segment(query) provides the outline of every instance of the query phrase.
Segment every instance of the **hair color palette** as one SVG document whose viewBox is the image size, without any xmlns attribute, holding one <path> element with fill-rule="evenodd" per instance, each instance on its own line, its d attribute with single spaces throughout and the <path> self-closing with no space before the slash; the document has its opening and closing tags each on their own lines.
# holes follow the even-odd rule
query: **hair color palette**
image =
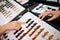
<svg viewBox="0 0 60 40">
<path fill-rule="evenodd" d="M 60 31 L 59 31 L 53 27 L 42 20 L 41 20 L 33 14 L 29 12 L 25 13 L 18 21 L 22 21 L 27 23 L 25 24 L 23 24 L 20 29 L 16 31 L 12 31 L 7 34 L 8 37 L 4 39 L 9 40 L 7 39 L 12 40 L 60 40 Z M 29 26 L 28 27 L 28 25 L 29 25 Z M 12 37 L 12 38 L 11 39 L 11 37 Z"/>
<path fill-rule="evenodd" d="M 11 21 L 12 20 L 18 15 L 26 9 L 24 7 L 20 5 L 16 2 L 13 0 L 6 0 L 0 3 L 2 3 L 0 6 L 0 14 L 1 18 L 0 23 L 1 21 L 0 25 L 3 25 Z M 2 18 L 3 18 L 3 19 L 2 20 Z"/>
</svg>

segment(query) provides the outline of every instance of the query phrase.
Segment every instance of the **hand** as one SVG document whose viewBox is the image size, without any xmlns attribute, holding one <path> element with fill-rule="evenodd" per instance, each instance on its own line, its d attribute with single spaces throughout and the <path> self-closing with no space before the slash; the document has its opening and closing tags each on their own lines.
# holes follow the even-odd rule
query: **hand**
<svg viewBox="0 0 60 40">
<path fill-rule="evenodd" d="M 6 26 L 4 27 L 8 29 L 6 30 L 18 30 L 21 26 L 21 24 L 26 24 L 24 22 L 15 21 L 8 23 L 2 26 Z"/>
<path fill-rule="evenodd" d="M 53 16 L 47 20 L 50 21 L 54 20 L 59 17 L 60 17 L 60 11 L 48 11 L 46 12 L 45 12 L 39 15 L 39 18 L 44 19 L 46 16 L 51 15 Z"/>
</svg>

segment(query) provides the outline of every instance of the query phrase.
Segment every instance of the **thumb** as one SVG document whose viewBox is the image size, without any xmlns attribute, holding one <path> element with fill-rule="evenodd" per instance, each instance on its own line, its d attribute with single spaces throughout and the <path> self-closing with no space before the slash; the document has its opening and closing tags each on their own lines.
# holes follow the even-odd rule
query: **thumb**
<svg viewBox="0 0 60 40">
<path fill-rule="evenodd" d="M 49 17 L 48 21 L 52 21 L 58 17 L 54 16 L 50 18 Z"/>
</svg>

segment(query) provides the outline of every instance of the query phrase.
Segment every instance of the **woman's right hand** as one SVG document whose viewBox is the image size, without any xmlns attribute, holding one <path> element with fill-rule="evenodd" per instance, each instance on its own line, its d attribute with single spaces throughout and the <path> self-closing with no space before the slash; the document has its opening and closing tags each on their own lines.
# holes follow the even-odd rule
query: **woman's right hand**
<svg viewBox="0 0 60 40">
<path fill-rule="evenodd" d="M 21 24 L 25 24 L 25 22 L 13 21 L 9 23 L 8 23 L 4 25 L 3 25 L 6 29 L 7 30 L 18 30 L 21 26 Z"/>
</svg>

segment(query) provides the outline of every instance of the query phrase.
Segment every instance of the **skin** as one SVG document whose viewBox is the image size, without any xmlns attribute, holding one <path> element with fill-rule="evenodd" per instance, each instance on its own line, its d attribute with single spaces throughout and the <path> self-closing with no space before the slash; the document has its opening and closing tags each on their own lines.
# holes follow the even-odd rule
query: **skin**
<svg viewBox="0 0 60 40">
<path fill-rule="evenodd" d="M 52 21 L 58 18 L 59 16 L 60 18 L 60 10 L 54 11 L 48 10 L 50 11 L 45 12 L 40 14 L 39 17 L 40 19 L 44 19 L 46 16 L 51 15 L 53 16 L 46 21 Z"/>
<path fill-rule="evenodd" d="M 18 30 L 20 28 L 21 24 L 26 24 L 23 22 L 13 21 L 11 22 L 6 24 L 2 26 L 0 26 L 0 37 L 5 31 L 10 30 Z"/>
<path fill-rule="evenodd" d="M 19 0 L 20 4 L 23 0 Z"/>
</svg>

